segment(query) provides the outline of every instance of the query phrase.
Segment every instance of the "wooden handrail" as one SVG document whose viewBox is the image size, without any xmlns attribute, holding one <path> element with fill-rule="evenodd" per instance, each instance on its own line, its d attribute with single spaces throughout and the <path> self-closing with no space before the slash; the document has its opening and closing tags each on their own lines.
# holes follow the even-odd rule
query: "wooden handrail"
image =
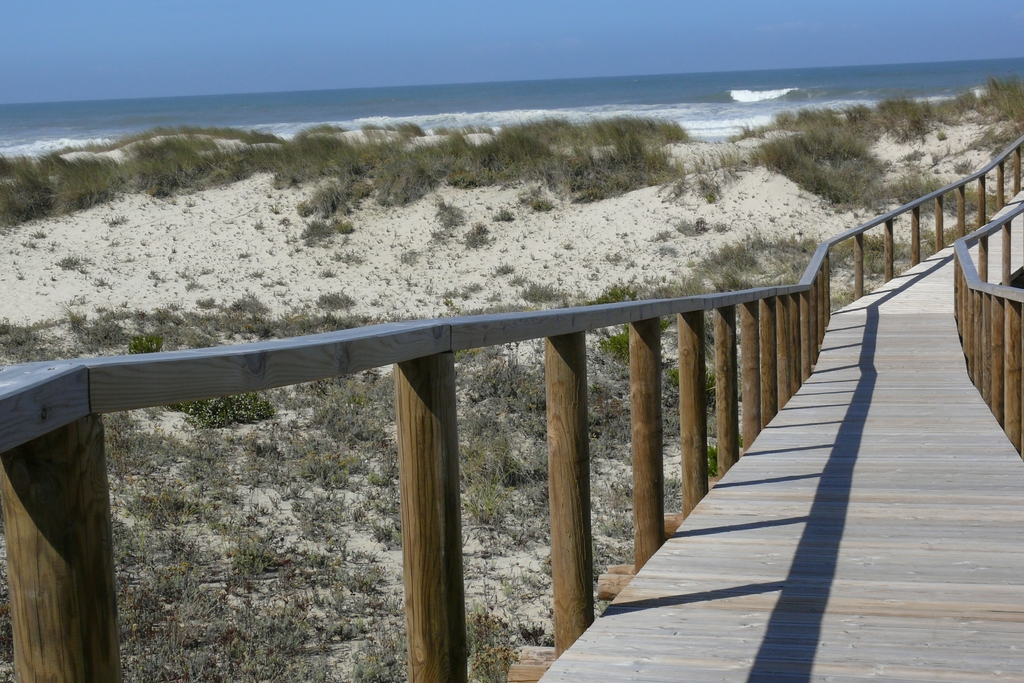
<svg viewBox="0 0 1024 683">
<path fill-rule="evenodd" d="M 1012 208 L 1006 205 L 1003 192 L 1004 166 L 1001 160 L 998 165 L 997 212 L 989 222 L 954 243 L 954 307 L 969 376 L 1019 454 L 1024 444 L 1024 414 L 1024 388 L 1021 377 L 1023 325 L 1021 310 L 1024 303 L 1024 290 L 1012 287 L 1011 221 L 1024 214 L 1024 202 Z M 989 238 L 998 232 L 1001 236 L 1000 283 L 989 283 Z M 1020 185 L 1019 166 L 1020 148 L 1013 152 L 1015 163 L 1014 191 L 1018 195 Z M 978 264 L 974 263 L 969 250 L 978 246 Z M 985 210 L 979 204 L 979 220 Z"/>
<path fill-rule="evenodd" d="M 410 676 L 417 681 L 465 680 L 466 646 L 453 351 L 545 338 L 555 635 L 557 652 L 567 649 L 593 619 L 585 332 L 617 325 L 630 324 L 631 411 L 633 416 L 636 544 L 633 572 L 643 565 L 671 530 L 708 492 L 706 312 L 714 316 L 719 464 L 723 473 L 740 457 L 739 396 L 746 405 L 741 431 L 746 448 L 812 373 L 830 317 L 830 251 L 833 246 L 855 238 L 855 296 L 864 295 L 864 233 L 885 225 L 885 280 L 893 278 L 893 234 L 895 218 L 911 212 L 912 264 L 920 261 L 920 206 L 935 202 L 936 248 L 944 245 L 942 210 L 945 193 L 957 192 L 957 241 L 954 247 L 956 314 L 970 373 L 1019 450 L 1021 442 L 1020 393 L 1021 359 L 1019 324 L 1024 291 L 1010 288 L 1009 223 L 1024 207 L 1004 208 L 1005 160 L 1014 157 L 1014 192 L 1019 192 L 1022 137 L 980 171 L 819 243 L 798 283 L 695 296 L 537 311 L 391 323 L 304 337 L 173 352 L 44 362 L 0 368 L 0 461 L 11 586 L 35 586 L 40 575 L 59 578 L 21 593 L 13 611 L 17 676 L 76 681 L 77 671 L 90 671 L 89 681 L 115 681 L 119 679 L 108 492 L 94 486 L 82 496 L 82 478 L 53 476 L 53 469 L 31 465 L 71 457 L 95 484 L 104 468 L 101 414 L 267 389 L 394 365 Z M 682 490 L 682 513 L 664 516 L 661 463 L 660 318 L 678 318 Z M 965 186 L 979 182 L 979 224 L 986 220 L 985 176 L 998 168 L 997 218 L 965 237 Z M 981 250 L 981 276 L 967 250 L 1003 230 L 1002 285 L 987 284 L 987 247 Z M 55 554 L 25 540 L 58 532 L 72 552 Z M 738 375 L 736 313 L 741 313 L 742 374 Z M 60 624 L 90 624 L 90 634 L 64 632 Z M 81 662 L 76 670 L 39 664 L 52 661 Z M 37 483 L 45 488 L 47 500 L 33 498 Z"/>
</svg>

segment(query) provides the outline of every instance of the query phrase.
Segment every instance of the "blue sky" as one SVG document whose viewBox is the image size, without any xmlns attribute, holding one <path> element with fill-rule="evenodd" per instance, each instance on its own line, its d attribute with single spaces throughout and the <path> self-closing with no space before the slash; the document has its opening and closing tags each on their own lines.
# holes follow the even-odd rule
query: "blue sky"
<svg viewBox="0 0 1024 683">
<path fill-rule="evenodd" d="M 396 85 L 957 60 L 1024 56 L 1024 6 L 1005 1 L 875 0 L 842 3 L 800 0 L 764 2 L 634 0 L 628 3 L 603 0 L 426 3 L 401 0 L 358 2 L 235 0 L 9 0 L 0 5 L 0 103 L 319 89 Z"/>
</svg>

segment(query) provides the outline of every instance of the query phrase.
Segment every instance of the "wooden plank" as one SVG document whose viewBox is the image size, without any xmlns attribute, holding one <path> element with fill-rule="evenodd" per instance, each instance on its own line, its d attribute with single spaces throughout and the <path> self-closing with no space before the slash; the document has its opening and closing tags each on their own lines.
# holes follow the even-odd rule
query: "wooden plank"
<svg viewBox="0 0 1024 683">
<path fill-rule="evenodd" d="M 1003 426 L 1004 414 L 1004 335 L 1005 328 L 1004 315 L 1004 300 L 999 297 L 992 297 L 990 304 L 991 312 L 990 353 L 991 357 L 990 366 L 990 406 L 998 423 Z"/>
<path fill-rule="evenodd" d="M 885 222 L 884 235 L 884 282 L 887 283 L 893 279 L 894 275 L 894 221 L 890 219 Z"/>
<path fill-rule="evenodd" d="M 550 668 L 543 681 L 595 681 L 758 680 L 773 671 L 786 680 L 826 681 L 883 680 L 899 681 L 1024 680 L 1024 652 L 1015 646 L 1024 617 L 1024 584 L 1019 580 L 1024 547 L 1024 465 L 967 376 L 953 316 L 953 266 L 947 249 L 836 314 L 826 335 L 816 370 L 759 435 L 756 442 L 619 594 L 604 615 Z"/>
<path fill-rule="evenodd" d="M 706 370 L 704 340 L 704 312 L 681 313 L 678 317 L 678 348 L 680 428 L 681 446 L 682 513 L 685 518 L 708 493 L 706 387 Z"/>
<path fill-rule="evenodd" d="M 426 682 L 467 681 L 467 653 L 459 489 L 459 454 L 457 430 L 454 359 L 452 352 L 397 363 L 394 370 L 399 469 L 409 680 Z"/>
<path fill-rule="evenodd" d="M 590 504 L 590 471 L 587 408 L 586 350 L 584 334 L 580 332 L 546 339 L 545 347 L 549 464 L 549 495 L 551 518 L 551 559 L 554 600 L 554 630 L 556 654 L 561 654 L 590 626 L 594 618 L 593 573 L 593 549 Z"/>
<path fill-rule="evenodd" d="M 0 452 L 9 450 L 89 415 L 88 372 L 85 367 L 73 362 L 59 362 L 7 367 L 0 367 Z"/>
<path fill-rule="evenodd" d="M 780 291 L 802 291 L 805 287 L 794 285 L 781 287 L 766 287 L 673 299 L 638 301 L 540 311 L 509 313 L 450 318 L 443 321 L 451 326 L 452 350 L 460 350 L 574 333 L 661 317 L 751 302 L 774 295 Z"/>
<path fill-rule="evenodd" d="M 789 337 L 790 327 L 788 317 L 789 313 L 788 296 L 776 296 L 775 301 L 775 306 L 777 361 L 777 397 L 776 412 L 785 406 L 792 394 L 791 387 L 791 347 Z"/>
<path fill-rule="evenodd" d="M 424 321 L 413 323 L 395 323 L 289 339 L 183 351 L 82 360 L 89 369 L 90 406 L 94 412 L 105 413 L 267 389 L 347 374 L 444 352 L 450 351 L 449 327 L 436 321 Z"/>
<path fill-rule="evenodd" d="M 519 661 L 510 667 L 507 679 L 510 683 L 537 683 L 555 660 L 556 656 L 554 648 L 546 647 L 527 646 L 519 649 Z"/>
<path fill-rule="evenodd" d="M 740 305 L 741 361 L 741 384 L 743 415 L 742 431 L 744 450 L 754 442 L 762 427 L 761 406 L 761 363 L 759 316 L 759 301 Z"/>
<path fill-rule="evenodd" d="M 631 574 L 615 574 L 607 573 L 599 575 L 597 597 L 600 600 L 604 600 L 609 601 L 614 600 L 624 587 L 630 582 L 633 577 Z"/>
<path fill-rule="evenodd" d="M 715 372 L 718 466 L 720 475 L 728 471 L 739 459 L 739 437 L 736 336 L 736 310 L 734 306 L 714 310 L 715 356 Z"/>
<path fill-rule="evenodd" d="M 660 319 L 656 318 L 631 324 L 629 330 L 630 370 L 630 392 L 633 474 L 634 554 L 635 568 L 641 568 L 664 542 L 664 488 L 663 433 L 661 377 L 661 332 Z"/>
<path fill-rule="evenodd" d="M 779 400 L 778 391 L 778 374 L 777 361 L 778 357 L 776 311 L 776 298 L 759 301 L 759 336 L 760 368 L 761 426 L 762 430 L 774 417 L 778 411 Z"/>
<path fill-rule="evenodd" d="M 855 237 L 854 244 L 854 299 L 857 300 L 864 296 L 864 267 L 863 244 L 863 234 L 860 234 Z"/>
<path fill-rule="evenodd" d="M 15 672 L 18 681 L 70 683 L 117 683 L 120 673 L 112 529 L 107 481 L 102 418 L 94 414 L 55 429 L 34 440 L 0 454 L 3 466 L 0 480 L 11 602 Z"/>
<path fill-rule="evenodd" d="M 911 212 L 912 223 L 911 226 L 911 266 L 915 266 L 919 264 L 921 260 L 920 239 L 920 206 L 915 206 Z"/>
</svg>

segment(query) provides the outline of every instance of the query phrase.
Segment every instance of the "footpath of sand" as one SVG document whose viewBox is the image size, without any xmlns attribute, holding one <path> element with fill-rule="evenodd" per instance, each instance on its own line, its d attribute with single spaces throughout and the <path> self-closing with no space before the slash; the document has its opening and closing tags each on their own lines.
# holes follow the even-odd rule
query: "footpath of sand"
<svg viewBox="0 0 1024 683">
<path fill-rule="evenodd" d="M 442 189 L 408 207 L 384 208 L 369 200 L 347 218 L 355 226 L 353 234 L 308 247 L 300 237 L 307 222 L 295 210 L 312 188 L 274 189 L 271 177 L 262 175 L 222 187 L 160 200 L 136 193 L 77 214 L 25 224 L 0 235 L 0 317 L 21 325 L 104 308 L 152 309 L 177 304 L 187 309 L 229 302 L 251 293 L 278 313 L 314 305 L 322 294 L 343 292 L 356 300 L 351 312 L 383 319 L 439 316 L 500 305 L 528 307 L 521 295 L 527 282 L 550 285 L 572 296 L 593 297 L 616 283 L 670 280 L 687 272 L 688 264 L 729 242 L 744 239 L 754 232 L 825 237 L 856 224 L 862 216 L 832 211 L 825 202 L 766 169 L 741 165 L 712 204 L 692 190 L 675 199 L 667 188 L 651 187 L 589 205 L 556 201 L 554 210 L 536 213 L 518 200 L 523 188 Z M 985 156 L 985 152 L 964 151 L 979 132 L 966 125 L 911 148 L 927 150 L 920 160 L 906 162 L 906 146 L 883 142 L 879 151 L 895 170 L 915 163 L 952 178 L 954 160 Z M 435 203 L 439 197 L 463 209 L 468 221 L 445 242 L 431 237 L 438 228 Z M 673 153 L 683 159 L 744 152 L 754 141 L 739 145 L 702 143 L 674 146 Z M 478 221 L 485 225 L 494 241 L 475 250 L 464 245 L 461 237 Z M 703 217 L 711 228 L 703 235 L 683 236 L 674 226 Z M 513 222 L 494 222 L 494 213 L 504 206 L 516 214 Z"/>
</svg>

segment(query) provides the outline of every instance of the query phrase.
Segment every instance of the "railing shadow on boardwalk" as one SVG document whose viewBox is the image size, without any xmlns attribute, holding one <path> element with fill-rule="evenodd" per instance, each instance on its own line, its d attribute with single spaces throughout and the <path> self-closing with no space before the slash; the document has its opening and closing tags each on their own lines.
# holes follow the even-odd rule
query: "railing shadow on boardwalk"
<svg viewBox="0 0 1024 683">
<path fill-rule="evenodd" d="M 840 546 L 844 533 L 853 475 L 877 378 L 874 364 L 881 305 L 948 263 L 951 256 L 932 261 L 927 269 L 908 277 L 900 284 L 864 306 L 850 311 L 866 315 L 858 362 L 854 365 L 860 372 L 846 413 L 833 443 L 814 447 L 831 449 L 822 472 L 808 516 L 741 525 L 677 532 L 676 537 L 722 533 L 741 529 L 805 523 L 788 575 L 784 581 L 743 585 L 725 589 L 614 604 L 606 610 L 605 617 L 653 608 L 778 592 L 779 598 L 769 618 L 764 636 L 748 676 L 749 683 L 784 680 L 790 683 L 810 681 L 824 616 L 837 566 Z M 813 376 L 805 386 L 814 385 Z M 718 486 L 728 487 L 734 485 L 726 482 Z"/>
</svg>

